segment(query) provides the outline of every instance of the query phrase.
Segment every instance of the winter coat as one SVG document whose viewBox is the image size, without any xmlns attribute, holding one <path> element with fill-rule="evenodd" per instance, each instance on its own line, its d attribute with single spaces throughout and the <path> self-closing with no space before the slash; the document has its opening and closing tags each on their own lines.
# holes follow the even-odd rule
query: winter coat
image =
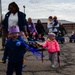
<svg viewBox="0 0 75 75">
<path fill-rule="evenodd" d="M 60 51 L 60 48 L 58 42 L 55 40 L 52 41 L 48 39 L 45 43 L 45 44 L 42 45 L 44 49 L 45 48 L 47 47 L 49 53 L 50 52 L 56 52 Z"/>
<path fill-rule="evenodd" d="M 37 32 L 36 28 L 35 27 L 34 23 L 28 23 L 28 29 L 29 33 Z"/>
<path fill-rule="evenodd" d="M 10 37 L 7 41 L 5 47 L 3 59 L 5 61 L 8 57 L 8 61 L 11 62 L 16 62 L 23 61 L 23 58 L 26 51 L 25 47 L 21 46 L 17 46 L 16 44 L 18 41 L 22 41 L 22 38 L 21 40 L 19 36 L 16 40 L 12 40 Z"/>
<path fill-rule="evenodd" d="M 25 14 L 19 11 L 18 12 L 18 25 L 17 23 L 18 27 L 19 25 L 20 31 L 24 31 L 24 28 L 27 24 L 27 22 L 25 18 L 27 16 Z M 7 12 L 3 21 L 2 22 L 3 28 L 6 33 L 8 33 L 8 20 L 11 13 L 12 12 Z"/>
<path fill-rule="evenodd" d="M 45 32 L 45 30 L 42 24 L 37 23 L 36 25 L 36 29 L 39 35 L 40 34 L 44 34 Z"/>
</svg>

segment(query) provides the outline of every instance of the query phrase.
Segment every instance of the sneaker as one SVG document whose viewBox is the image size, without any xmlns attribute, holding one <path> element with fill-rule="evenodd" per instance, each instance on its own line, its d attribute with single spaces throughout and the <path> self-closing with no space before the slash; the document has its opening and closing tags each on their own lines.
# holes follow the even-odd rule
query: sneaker
<svg viewBox="0 0 75 75">
<path fill-rule="evenodd" d="M 51 65 L 51 68 L 55 68 L 55 65 Z"/>
</svg>

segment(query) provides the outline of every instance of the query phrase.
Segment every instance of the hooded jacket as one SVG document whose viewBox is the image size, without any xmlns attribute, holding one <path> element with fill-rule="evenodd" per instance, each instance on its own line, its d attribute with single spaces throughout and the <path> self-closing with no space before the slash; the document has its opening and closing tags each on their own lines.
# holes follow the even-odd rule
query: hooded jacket
<svg viewBox="0 0 75 75">
<path fill-rule="evenodd" d="M 60 51 L 60 48 L 58 42 L 55 40 L 52 41 L 48 39 L 45 43 L 45 44 L 42 45 L 44 49 L 45 48 L 47 47 L 49 53 L 50 52 L 56 52 Z"/>
</svg>

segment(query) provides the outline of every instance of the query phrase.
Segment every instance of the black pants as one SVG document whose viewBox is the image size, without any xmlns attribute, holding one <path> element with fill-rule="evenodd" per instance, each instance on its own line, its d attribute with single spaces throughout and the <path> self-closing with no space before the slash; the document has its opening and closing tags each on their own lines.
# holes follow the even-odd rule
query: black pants
<svg viewBox="0 0 75 75">
<path fill-rule="evenodd" d="M 22 66 L 23 62 L 15 62 L 17 63 L 8 62 L 7 73 L 6 75 L 13 75 L 14 70 L 16 73 L 16 75 L 22 75 Z"/>
</svg>

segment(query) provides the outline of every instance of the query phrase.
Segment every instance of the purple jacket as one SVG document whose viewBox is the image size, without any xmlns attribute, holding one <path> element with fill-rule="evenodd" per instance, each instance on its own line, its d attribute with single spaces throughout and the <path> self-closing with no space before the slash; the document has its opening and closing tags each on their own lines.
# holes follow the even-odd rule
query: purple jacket
<svg viewBox="0 0 75 75">
<path fill-rule="evenodd" d="M 30 33 L 37 32 L 36 28 L 35 27 L 34 23 L 28 23 L 28 29 Z"/>
</svg>

